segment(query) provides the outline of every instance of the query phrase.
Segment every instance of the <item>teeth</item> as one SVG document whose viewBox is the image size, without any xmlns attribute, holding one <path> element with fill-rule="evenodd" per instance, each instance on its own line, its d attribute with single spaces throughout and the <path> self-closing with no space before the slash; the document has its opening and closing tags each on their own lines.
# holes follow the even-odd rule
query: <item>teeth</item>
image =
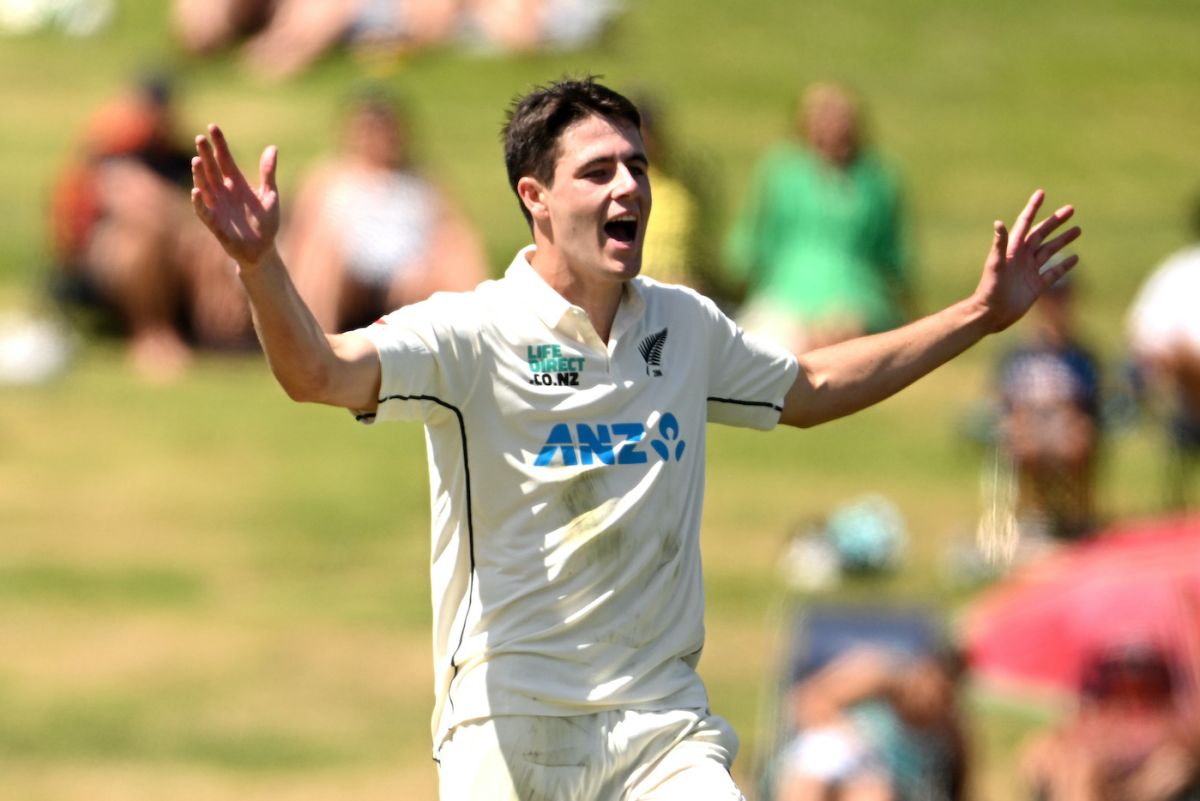
<svg viewBox="0 0 1200 801">
<path fill-rule="evenodd" d="M 619 215 L 609 220 L 609 222 L 637 222 L 637 216 L 631 213 Z"/>
</svg>

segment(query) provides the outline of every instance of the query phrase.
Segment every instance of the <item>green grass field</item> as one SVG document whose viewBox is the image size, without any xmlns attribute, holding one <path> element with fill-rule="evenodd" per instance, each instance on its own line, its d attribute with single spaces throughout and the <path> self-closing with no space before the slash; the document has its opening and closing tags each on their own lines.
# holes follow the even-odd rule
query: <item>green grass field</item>
<svg viewBox="0 0 1200 801">
<path fill-rule="evenodd" d="M 44 386 L 0 386 L 0 798 L 5 801 L 432 798 L 435 780 L 427 727 L 431 701 L 426 480 L 421 430 L 406 425 L 367 431 L 338 411 L 289 404 L 258 358 L 204 358 L 182 382 L 159 388 L 133 378 L 114 343 L 83 342 L 69 371 Z M 114 25 L 98 37 L 76 41 L 51 33 L 0 39 L 0 310 L 34 305 L 47 258 L 44 214 L 48 184 L 88 113 L 139 67 L 164 61 L 181 69 L 184 120 L 192 130 L 218 119 L 247 163 L 267 142 L 280 145 L 284 198 L 305 165 L 330 143 L 337 101 L 350 83 L 369 73 L 404 91 L 417 109 L 420 150 L 482 230 L 494 265 L 504 265 L 527 235 L 505 184 L 496 135 L 507 100 L 530 85 L 569 72 L 594 72 L 625 90 L 650 89 L 664 99 L 679 143 L 709 164 L 727 223 L 757 154 L 783 134 L 793 95 L 809 79 L 848 79 L 868 98 L 880 147 L 905 171 L 912 206 L 922 304 L 931 310 L 971 291 L 996 217 L 1011 218 L 1035 186 L 1080 209 L 1084 328 L 1114 370 L 1121 358 L 1122 315 L 1138 283 L 1159 258 L 1185 241 L 1184 202 L 1200 187 L 1198 7 L 1185 1 L 1065 0 L 1056 4 L 859 0 L 800 3 L 637 0 L 604 44 L 583 52 L 507 58 L 435 53 L 384 66 L 333 56 L 297 80 L 276 87 L 256 83 L 229 58 L 194 64 L 174 55 L 161 3 L 123 1 Z M 736 771 L 748 789 L 761 742 L 757 721 L 777 663 L 778 617 L 787 600 L 776 566 L 789 527 L 864 492 L 882 492 L 901 507 L 913 540 L 903 572 L 883 583 L 849 585 L 843 595 L 932 603 L 952 618 L 971 594 L 948 583 L 940 567 L 947 543 L 971 530 L 980 511 L 980 454 L 956 432 L 960 417 L 984 395 L 989 364 L 1011 333 L 988 342 L 882 407 L 816 430 L 763 435 L 713 427 L 705 524 L 709 643 L 702 664 L 715 709 L 732 720 L 744 739 Z M 1022 797 L 1013 779 L 1014 744 L 1048 711 L 977 693 L 971 696 L 978 742 L 978 798 L 998 801 Z M 1158 509 L 1157 444 L 1150 426 L 1140 423 L 1110 442 L 1102 481 L 1103 512 L 1113 518 L 1150 514 Z"/>
</svg>

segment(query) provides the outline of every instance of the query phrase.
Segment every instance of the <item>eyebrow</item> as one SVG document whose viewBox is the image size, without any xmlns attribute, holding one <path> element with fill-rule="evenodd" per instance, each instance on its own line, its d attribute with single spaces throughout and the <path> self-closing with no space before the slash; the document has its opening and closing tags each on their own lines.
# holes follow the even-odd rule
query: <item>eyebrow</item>
<svg viewBox="0 0 1200 801">
<path fill-rule="evenodd" d="M 611 155 L 598 156 L 587 161 L 577 167 L 577 171 L 584 171 L 590 168 L 601 164 L 618 161 L 632 162 L 634 161 L 639 162 L 644 166 L 648 166 L 649 162 L 648 158 L 643 151 L 638 150 L 626 158 L 621 159 Z"/>
</svg>

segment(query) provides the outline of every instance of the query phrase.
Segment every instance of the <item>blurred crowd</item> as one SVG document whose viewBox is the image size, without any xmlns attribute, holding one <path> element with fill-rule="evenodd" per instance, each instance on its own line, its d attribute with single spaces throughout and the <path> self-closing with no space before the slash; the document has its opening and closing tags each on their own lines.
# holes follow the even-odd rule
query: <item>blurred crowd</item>
<svg viewBox="0 0 1200 801">
<path fill-rule="evenodd" d="M 453 45 L 478 53 L 526 52 L 541 49 L 573 49 L 601 37 L 618 8 L 618 0 L 321 0 L 172 0 L 172 18 L 175 34 L 184 51 L 202 57 L 237 46 L 244 63 L 257 75 L 266 79 L 280 79 L 296 74 L 334 47 L 346 47 L 358 55 L 377 58 L 396 58 L 432 48 Z"/>
<path fill-rule="evenodd" d="M 967 797 L 968 745 L 959 692 L 963 666 L 954 651 L 919 650 L 913 653 L 863 642 L 838 653 L 825 665 L 796 681 L 789 689 L 785 706 L 790 733 L 777 767 L 775 801 L 918 801 L 962 801 Z"/>
<path fill-rule="evenodd" d="M 50 201 L 52 249 L 57 268 L 51 278 L 53 294 L 67 306 L 103 312 L 104 320 L 129 338 L 131 361 L 140 373 L 157 378 L 178 376 L 189 359 L 191 345 L 218 348 L 239 348 L 252 342 L 249 310 L 234 272 L 220 247 L 194 217 L 189 201 L 191 148 L 176 127 L 172 87 L 162 76 L 148 76 L 93 112 L 55 180 Z"/>
<path fill-rule="evenodd" d="M 746 286 L 747 297 L 738 317 L 744 328 L 787 342 L 796 353 L 895 326 L 912 317 L 913 305 L 910 258 L 899 175 L 869 144 L 861 101 L 846 87 L 831 83 L 816 83 L 803 90 L 795 113 L 793 134 L 766 153 L 754 171 L 748 196 L 733 225 L 726 250 L 728 266 Z"/>
<path fill-rule="evenodd" d="M 670 109 L 651 91 L 638 92 L 655 193 L 655 209 L 645 247 L 644 274 L 659 280 L 687 284 L 713 297 L 749 331 L 785 342 L 797 352 L 897 326 L 918 314 L 917 270 L 901 172 L 874 144 L 864 100 L 842 83 L 819 81 L 802 88 L 778 141 L 763 153 L 725 232 L 719 172 L 670 131 Z M 1042 299 L 996 367 L 983 435 L 1000 473 L 1013 478 L 983 503 L 999 510 L 1026 548 L 1084 540 L 1104 523 L 1096 488 L 1107 435 L 1123 414 L 1142 409 L 1164 431 L 1163 504 L 1181 509 L 1191 504 L 1200 439 L 1200 329 L 1187 301 L 1200 281 L 1200 251 L 1193 246 L 1167 258 L 1130 306 L 1126 357 L 1106 370 L 1078 326 L 1079 281 L 1069 277 Z M 50 206 L 54 297 L 128 337 L 131 361 L 142 375 L 170 379 L 185 370 L 195 348 L 241 349 L 255 346 L 250 318 L 232 270 L 187 208 L 191 141 L 177 126 L 178 99 L 168 75 L 143 75 L 90 115 L 54 181 Z M 326 156 L 309 167 L 287 209 L 282 243 L 302 294 L 329 330 L 348 328 L 436 291 L 468 288 L 490 274 L 478 232 L 441 182 L 420 163 L 403 99 L 378 85 L 346 99 Z M 575 0 L 440 0 L 436 2 L 261 0 L 250 2 L 175 0 L 171 16 L 179 46 L 198 57 L 237 48 L 251 68 L 280 77 L 296 73 L 331 46 L 408 49 L 475 38 L 501 50 L 578 46 L 600 36 L 619 11 L 618 2 L 582 3 Z"/>
<path fill-rule="evenodd" d="M 790 648 L 782 670 L 777 717 L 764 735 L 769 745 L 760 761 L 759 801 L 962 801 L 980 797 L 978 728 L 967 693 L 971 675 L 985 669 L 970 650 L 948 636 L 940 616 L 926 608 L 823 602 L 804 604 L 795 615 Z M 1073 660 L 1059 691 L 1056 718 L 1025 736 L 1016 749 L 1016 764 L 1003 771 L 1013 797 L 1039 801 L 1193 801 L 1200 798 L 1200 708 L 1197 704 L 1200 652 L 1193 643 L 1167 642 L 1144 633 L 1102 636 Z"/>
<path fill-rule="evenodd" d="M 644 275 L 659 281 L 686 284 L 710 295 L 748 330 L 784 342 L 798 352 L 897 326 L 918 314 L 917 271 L 903 178 L 872 140 L 864 100 L 846 85 L 819 81 L 801 89 L 776 142 L 762 155 L 726 232 L 717 173 L 671 131 L 669 106 L 649 90 L 638 95 L 655 206 L 645 245 Z M 1191 212 L 1193 245 L 1168 256 L 1147 277 L 1128 308 L 1124 355 L 1107 369 L 1079 325 L 1079 303 L 1086 298 L 1087 270 L 1061 280 L 1040 299 L 995 365 L 979 439 L 989 446 L 982 470 L 1011 472 L 1012 485 L 1002 500 L 1030 561 L 1089 542 L 1106 523 L 1097 487 L 1107 437 L 1131 415 L 1142 410 L 1162 433 L 1163 508 L 1178 511 L 1194 507 L 1200 421 L 1200 198 Z M 177 88 L 166 73 L 141 75 L 90 115 L 58 169 L 48 205 L 52 261 L 49 292 L 82 330 L 121 337 L 136 373 L 157 382 L 182 376 L 197 350 L 242 351 L 256 348 L 251 316 L 232 266 L 189 207 L 191 140 L 178 126 Z M 438 291 L 467 289 L 492 275 L 477 227 L 419 155 L 404 98 L 384 86 L 371 84 L 347 95 L 324 155 L 307 168 L 287 205 L 280 245 L 300 293 L 326 331 L 349 330 Z M 955 648 L 895 649 L 870 641 L 846 649 L 790 682 L 779 702 L 784 724 L 765 797 L 785 801 L 960 801 L 970 796 L 970 730 L 960 695 L 972 664 Z M 276 80 L 297 74 L 333 47 L 389 58 L 443 45 L 490 53 L 578 47 L 602 36 L 621 8 L 617 0 L 174 0 L 171 16 L 179 46 L 197 58 L 233 51 L 256 75 Z M 1069 714 L 1025 745 L 1018 779 L 1029 798 L 1050 801 L 1183 801 L 1200 797 L 1200 728 L 1195 710 L 1200 653 L 1193 645 L 1142 640 L 1100 644 L 1078 663 Z M 906 537 L 903 521 L 887 500 L 870 495 L 809 526 L 782 563 L 803 590 L 826 589 L 842 574 L 896 570 Z"/>
<path fill-rule="evenodd" d="M 1083 333 L 1078 318 L 1080 295 L 1086 292 L 1087 270 L 1072 273 L 1039 300 L 1022 330 L 996 366 L 992 400 L 984 437 L 994 447 L 997 461 L 1016 478 L 1010 492 L 989 499 L 995 504 L 1011 506 L 1012 524 L 1031 554 L 1088 538 L 1104 527 L 1106 517 L 1096 490 L 1107 440 L 1118 430 L 1144 416 L 1160 434 L 1158 481 L 1161 490 L 1160 509 L 1181 511 L 1196 506 L 1196 467 L 1200 452 L 1200 321 L 1192 303 L 1200 287 L 1200 194 L 1188 214 L 1193 244 L 1166 257 L 1143 281 L 1129 307 L 1125 324 L 1125 351 L 1118 363 L 1106 368 Z"/>
<path fill-rule="evenodd" d="M 1200 798 L 1200 719 L 1197 715 L 1195 673 L 1173 660 L 1168 652 L 1150 641 L 1111 642 L 1091 653 L 1081 667 L 1076 704 L 1065 720 L 1031 738 L 1023 747 L 1019 774 L 1031 798 L 1043 801 L 1193 801 Z"/>
<path fill-rule="evenodd" d="M 49 210 L 54 267 L 50 292 L 74 318 L 127 338 L 132 365 L 140 374 L 157 381 L 180 376 L 195 349 L 235 350 L 255 347 L 249 309 L 230 261 L 195 217 L 189 204 L 192 147 L 177 128 L 173 88 L 166 76 L 149 74 L 92 113 L 54 182 Z M 367 87 L 345 100 L 336 145 L 304 175 L 281 238 L 298 288 L 323 326 L 334 332 L 366 324 L 392 309 L 440 291 L 470 288 L 487 276 L 481 241 L 448 192 L 423 170 L 414 156 L 404 104 L 381 88 Z"/>
<path fill-rule="evenodd" d="M 326 331 L 343 331 L 367 325 L 391 310 L 439 292 L 471 289 L 489 275 L 480 238 L 444 188 L 426 174 L 415 158 L 406 113 L 397 100 L 374 88 L 351 97 L 344 108 L 338 147 L 302 179 L 280 246 L 291 268 L 299 292 Z"/>
</svg>

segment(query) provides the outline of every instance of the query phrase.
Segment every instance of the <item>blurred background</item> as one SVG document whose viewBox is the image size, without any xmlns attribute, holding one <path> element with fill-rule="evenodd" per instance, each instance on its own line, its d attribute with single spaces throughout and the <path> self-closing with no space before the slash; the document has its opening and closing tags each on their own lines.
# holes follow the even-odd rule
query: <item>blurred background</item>
<svg viewBox="0 0 1200 801">
<path fill-rule="evenodd" d="M 278 144 L 285 214 L 310 173 L 337 148 L 347 99 L 367 83 L 404 104 L 411 155 L 474 234 L 485 270 L 496 275 L 529 237 L 505 180 L 498 134 L 510 98 L 562 74 L 594 73 L 625 94 L 647 97 L 698 198 L 708 282 L 735 307 L 740 290 L 722 269 L 726 243 L 764 153 L 792 135 L 797 98 L 815 80 L 853 87 L 874 149 L 896 169 L 903 190 L 913 312 L 930 312 L 972 291 L 997 217 L 1010 221 L 1034 188 L 1045 188 L 1050 206 L 1073 203 L 1084 231 L 1073 295 L 1075 336 L 1088 344 L 1105 390 L 1087 534 L 1159 519 L 1182 520 L 1176 563 L 1200 564 L 1200 552 L 1161 402 L 1147 401 L 1125 329 L 1131 303 L 1156 265 L 1192 241 L 1191 212 L 1200 189 L 1199 8 L 1191 2 L 849 0 L 808 2 L 665 0 L 478 5 L 467 19 L 408 14 L 399 32 L 363 12 L 355 21 L 290 19 L 294 42 L 246 34 L 211 42 L 179 21 L 168 2 L 0 0 L 0 686 L 0 800 L 434 798 L 428 724 L 432 703 L 425 454 L 418 426 L 367 430 L 337 411 L 290 404 L 253 348 L 235 338 L 148 357 L 74 294 L 60 204 L 97 204 L 62 188 L 70 171 L 96 162 L 97 113 L 134 86 L 166 86 L 182 146 L 209 121 L 220 121 L 247 172 L 266 144 Z M 1031 321 L 991 339 L 883 406 L 814 430 L 758 434 L 712 426 L 704 528 L 709 640 L 701 665 L 714 710 L 730 719 L 743 738 L 735 771 L 746 790 L 771 798 L 769 775 L 790 725 L 786 701 L 806 609 L 911 607 L 961 645 L 975 609 L 1029 560 L 1020 544 L 1070 549 L 1041 528 L 1021 539 L 1018 460 L 1003 446 L 995 374 L 1003 355 L 1031 335 Z M 1027 796 L 1017 768 L 1029 737 L 1070 715 L 1078 702 L 1073 673 L 1060 693 L 984 680 L 968 670 L 960 699 L 972 746 L 971 797 L 1001 801 Z M 167 213 L 183 192 L 141 206 Z"/>
</svg>

